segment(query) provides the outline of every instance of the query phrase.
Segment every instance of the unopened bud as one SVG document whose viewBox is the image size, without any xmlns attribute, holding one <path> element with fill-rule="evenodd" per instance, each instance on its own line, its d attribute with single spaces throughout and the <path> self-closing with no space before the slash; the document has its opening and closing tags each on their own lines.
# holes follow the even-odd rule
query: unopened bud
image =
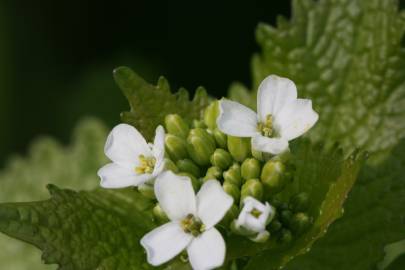
<svg viewBox="0 0 405 270">
<path fill-rule="evenodd" d="M 202 129 L 194 129 L 190 131 L 187 140 L 187 150 L 189 155 L 194 162 L 201 166 L 206 166 L 210 164 L 210 156 L 214 153 L 215 149 L 215 142 L 212 136 Z"/>
<path fill-rule="evenodd" d="M 234 159 L 239 162 L 243 162 L 251 153 L 251 142 L 250 138 L 242 138 L 238 137 L 228 136 L 227 144 L 228 148 L 228 150 L 231 154 Z"/>
<path fill-rule="evenodd" d="M 279 161 L 277 161 L 269 160 L 263 167 L 261 175 L 261 180 L 264 186 L 266 191 L 270 194 L 274 194 L 279 192 L 284 188 L 285 184 L 285 178 L 283 175 L 285 168 L 284 164 Z"/>
<path fill-rule="evenodd" d="M 158 203 L 157 203 L 153 209 L 153 214 L 155 218 L 156 218 L 159 223 L 164 223 L 170 220 L 168 218 L 167 216 Z"/>
<path fill-rule="evenodd" d="M 282 229 L 279 240 L 281 243 L 286 244 L 291 242 L 293 238 L 291 231 L 287 229 Z"/>
<path fill-rule="evenodd" d="M 173 173 L 177 173 L 179 171 L 177 167 L 172 160 L 171 160 L 167 158 L 165 158 L 165 170 L 171 170 Z"/>
<path fill-rule="evenodd" d="M 257 179 L 249 179 L 242 185 L 241 192 L 241 203 L 247 196 L 251 196 L 255 198 L 260 201 L 262 199 L 263 195 L 263 186 L 261 182 Z"/>
<path fill-rule="evenodd" d="M 265 230 L 265 231 L 260 232 L 256 235 L 254 237 L 250 237 L 248 238 L 254 242 L 258 243 L 262 243 L 266 242 L 269 238 L 270 237 L 270 233 L 269 232 Z"/>
<path fill-rule="evenodd" d="M 239 165 L 240 164 L 235 163 L 226 171 L 223 174 L 224 181 L 227 182 L 231 183 L 239 187 L 241 186 L 242 182 L 241 173 L 241 169 Z"/>
<path fill-rule="evenodd" d="M 301 233 L 307 229 L 311 223 L 311 221 L 308 215 L 304 213 L 300 212 L 298 212 L 293 215 L 290 222 L 290 227 L 294 232 L 298 234 Z"/>
<path fill-rule="evenodd" d="M 232 161 L 232 157 L 229 152 L 226 151 L 222 149 L 216 149 L 214 153 L 212 155 L 210 159 L 211 160 L 211 164 L 220 168 L 224 170 L 228 168 L 231 166 L 233 159 Z"/>
<path fill-rule="evenodd" d="M 177 175 L 189 177 L 191 181 L 194 191 L 198 191 L 200 187 L 200 185 L 201 185 L 199 180 L 193 175 L 189 173 L 185 172 L 181 172 Z"/>
<path fill-rule="evenodd" d="M 284 210 L 282 211 L 281 211 L 280 215 L 279 219 L 280 217 L 281 222 L 285 225 L 289 225 L 293 216 L 293 213 L 289 210 Z"/>
<path fill-rule="evenodd" d="M 212 133 L 215 139 L 217 146 L 224 149 L 227 149 L 227 135 L 223 133 L 217 128 L 213 130 Z"/>
<path fill-rule="evenodd" d="M 206 128 L 206 127 L 205 123 L 201 120 L 196 120 L 196 119 L 192 121 L 192 127 L 195 128 Z"/>
<path fill-rule="evenodd" d="M 269 228 L 271 232 L 276 232 L 282 228 L 282 226 L 281 222 L 276 219 L 274 220 L 270 223 Z"/>
<path fill-rule="evenodd" d="M 225 192 L 232 196 L 234 198 L 234 202 L 237 203 L 239 201 L 240 195 L 241 191 L 240 193 L 239 187 L 231 183 L 225 181 L 223 184 L 223 188 Z"/>
<path fill-rule="evenodd" d="M 244 179 L 258 179 L 260 175 L 261 168 L 261 164 L 260 163 L 257 159 L 253 158 L 248 158 L 242 163 L 241 168 L 241 174 Z"/>
<path fill-rule="evenodd" d="M 251 152 L 253 157 L 260 161 L 264 161 L 264 156 L 263 152 L 256 150 L 252 148 Z"/>
<path fill-rule="evenodd" d="M 190 174 L 196 177 L 200 177 L 201 175 L 201 171 L 200 169 L 192 160 L 188 159 L 181 159 L 183 160 L 178 160 L 176 164 L 178 169 L 182 172 L 185 172 Z"/>
<path fill-rule="evenodd" d="M 177 136 L 170 134 L 166 134 L 165 139 L 165 147 L 166 151 L 172 160 L 176 161 L 182 159 L 186 158 L 188 156 L 187 147 L 185 140 Z"/>
<path fill-rule="evenodd" d="M 205 109 L 204 116 L 204 122 L 207 126 L 208 128 L 212 129 L 212 130 L 216 128 L 216 124 L 217 118 L 219 114 L 219 104 L 217 100 L 213 102 Z"/>
<path fill-rule="evenodd" d="M 155 199 L 156 198 L 155 195 L 153 186 L 148 184 L 143 184 L 138 186 L 138 191 L 144 196 L 151 199 Z"/>
<path fill-rule="evenodd" d="M 308 193 L 302 192 L 293 196 L 290 200 L 290 208 L 295 212 L 300 212 L 305 211 L 308 209 L 309 205 L 309 197 Z"/>
<path fill-rule="evenodd" d="M 182 117 L 177 114 L 170 114 L 165 117 L 165 126 L 168 133 L 171 134 L 178 136 L 182 138 L 187 138 L 187 136 L 189 132 L 189 127 L 186 122 L 182 119 Z"/>
<path fill-rule="evenodd" d="M 204 181 L 212 179 L 217 179 L 217 180 L 221 179 L 222 174 L 222 170 L 218 167 L 214 166 L 208 169 L 204 178 Z"/>
</svg>

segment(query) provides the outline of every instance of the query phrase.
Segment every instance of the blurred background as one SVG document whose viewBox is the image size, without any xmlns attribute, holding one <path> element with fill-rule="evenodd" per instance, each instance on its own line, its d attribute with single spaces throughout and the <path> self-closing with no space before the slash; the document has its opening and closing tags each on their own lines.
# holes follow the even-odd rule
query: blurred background
<svg viewBox="0 0 405 270">
<path fill-rule="evenodd" d="M 0 169 L 11 152 L 25 154 L 28 145 L 36 137 L 45 134 L 55 137 L 61 142 L 66 143 L 76 122 L 83 116 L 97 116 L 110 127 L 119 122 L 119 112 L 128 109 L 127 102 L 114 82 L 111 73 L 114 68 L 121 65 L 128 65 L 150 82 L 155 83 L 161 74 L 168 78 L 173 90 L 182 86 L 193 92 L 199 84 L 205 86 L 211 95 L 224 96 L 231 81 L 238 80 L 250 86 L 250 56 L 259 50 L 255 42 L 254 31 L 258 22 L 262 21 L 274 24 L 277 15 L 290 16 L 290 1 L 217 1 L 212 3 L 205 1 L 182 3 L 178 2 L 137 0 L 133 1 L 109 1 L 104 3 L 79 0 L 64 1 L 42 0 L 38 1 L 0 1 Z"/>
</svg>

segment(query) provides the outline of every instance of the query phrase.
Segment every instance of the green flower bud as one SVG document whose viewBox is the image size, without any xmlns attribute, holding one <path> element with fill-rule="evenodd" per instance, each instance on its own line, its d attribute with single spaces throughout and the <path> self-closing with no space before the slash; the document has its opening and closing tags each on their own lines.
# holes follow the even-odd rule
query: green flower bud
<svg viewBox="0 0 405 270">
<path fill-rule="evenodd" d="M 227 144 L 228 148 L 228 150 L 234 159 L 239 162 L 243 162 L 251 153 L 251 145 L 250 138 L 242 138 L 238 137 L 228 136 Z"/>
<path fill-rule="evenodd" d="M 266 242 L 269 238 L 270 237 L 270 233 L 267 231 L 263 231 L 259 233 L 257 233 L 254 237 L 250 237 L 248 238 L 254 242 L 258 243 L 262 243 Z"/>
<path fill-rule="evenodd" d="M 213 129 L 217 128 L 216 127 L 216 121 L 219 114 L 219 103 L 217 100 L 213 102 L 205 109 L 204 116 L 204 122 L 208 128 Z"/>
<path fill-rule="evenodd" d="M 192 160 L 188 159 L 181 159 L 183 160 L 178 160 L 176 164 L 178 168 L 181 172 L 185 172 L 190 174 L 196 177 L 200 177 L 201 175 L 201 171 L 200 169 Z"/>
<path fill-rule="evenodd" d="M 289 225 L 292 219 L 293 215 L 293 213 L 289 210 L 284 210 L 282 211 L 281 212 L 279 217 L 281 221 L 284 225 Z"/>
<path fill-rule="evenodd" d="M 291 231 L 287 229 L 282 229 L 281 232 L 279 240 L 281 243 L 286 244 L 291 242 L 293 238 Z"/>
<path fill-rule="evenodd" d="M 164 223 L 169 221 L 168 217 L 167 216 L 164 211 L 163 211 L 158 203 L 157 203 L 153 209 L 152 211 L 154 216 L 157 220 L 160 223 Z"/>
<path fill-rule="evenodd" d="M 212 133 L 215 139 L 217 146 L 224 149 L 227 149 L 227 138 L 226 134 L 223 133 L 217 128 L 213 130 Z"/>
<path fill-rule="evenodd" d="M 176 161 L 188 157 L 187 146 L 185 140 L 177 136 L 170 134 L 166 134 L 165 139 L 165 148 L 167 153 L 170 157 L 172 160 Z"/>
<path fill-rule="evenodd" d="M 195 128 L 206 128 L 206 127 L 205 123 L 201 120 L 196 120 L 196 119 L 192 121 L 192 127 Z"/>
<path fill-rule="evenodd" d="M 218 167 L 215 166 L 211 167 L 207 170 L 206 175 L 204 178 L 204 182 L 206 180 L 214 179 L 218 179 L 217 180 L 221 179 L 222 174 L 222 170 Z"/>
<path fill-rule="evenodd" d="M 182 138 L 187 138 L 187 136 L 189 132 L 189 127 L 185 121 L 177 114 L 170 114 L 165 117 L 165 126 L 168 133 L 171 134 L 175 135 Z"/>
<path fill-rule="evenodd" d="M 216 149 L 214 153 L 212 155 L 210 159 L 211 160 L 211 164 L 220 168 L 224 170 L 225 169 L 229 168 L 232 164 L 233 159 L 229 152 L 226 151 L 222 149 Z"/>
<path fill-rule="evenodd" d="M 155 195 L 153 186 L 148 184 L 143 184 L 139 186 L 138 187 L 138 191 L 144 196 L 151 199 L 155 199 L 156 198 Z"/>
<path fill-rule="evenodd" d="M 308 209 L 309 205 L 309 197 L 308 193 L 302 192 L 293 196 L 290 200 L 289 207 L 295 212 L 300 212 L 305 211 Z"/>
<path fill-rule="evenodd" d="M 232 221 L 236 218 L 237 218 L 239 211 L 238 207 L 237 207 L 234 203 L 225 215 L 223 219 L 221 220 L 220 225 L 225 226 L 223 227 L 228 227 Z"/>
<path fill-rule="evenodd" d="M 310 217 L 306 214 L 301 212 L 298 212 L 293 215 L 290 222 L 290 228 L 296 233 L 301 233 L 307 229 L 311 223 Z"/>
<path fill-rule="evenodd" d="M 165 168 L 166 170 L 170 170 L 175 173 L 177 173 L 179 171 L 177 166 L 175 165 L 173 161 L 167 158 L 165 158 Z"/>
<path fill-rule="evenodd" d="M 183 176 L 189 177 L 192 183 L 193 189 L 196 191 L 198 191 L 201 185 L 200 181 L 193 175 L 189 173 L 185 172 L 182 172 L 178 173 L 178 175 Z"/>
<path fill-rule="evenodd" d="M 263 186 L 261 182 L 257 179 L 251 179 L 247 181 L 246 182 L 246 183 L 242 185 L 241 192 L 241 202 L 243 202 L 244 198 L 248 197 L 246 196 L 251 196 L 255 198 L 260 201 L 262 199 L 263 195 Z"/>
<path fill-rule="evenodd" d="M 283 172 L 285 171 L 285 167 L 284 164 L 279 161 L 277 161 L 269 160 L 263 167 L 261 175 L 261 180 L 266 190 L 269 194 L 274 194 L 279 192 L 284 188 L 285 184 L 285 177 L 283 177 Z"/>
<path fill-rule="evenodd" d="M 187 139 L 187 150 L 192 160 L 196 163 L 201 166 L 206 166 L 210 164 L 210 156 L 214 153 L 215 149 L 215 141 L 212 136 L 202 129 L 195 129 L 191 130 Z"/>
<path fill-rule="evenodd" d="M 239 187 L 241 186 L 242 182 L 241 173 L 241 169 L 239 165 L 240 164 L 235 163 L 226 171 L 223 174 L 224 181 L 227 182 L 231 183 Z"/>
<path fill-rule="evenodd" d="M 253 157 L 260 161 L 264 161 L 264 156 L 263 152 L 256 150 L 252 148 L 251 152 Z"/>
<path fill-rule="evenodd" d="M 271 232 L 275 232 L 279 231 L 282 227 L 282 225 L 280 221 L 276 219 L 274 220 L 270 223 L 269 228 Z"/>
<path fill-rule="evenodd" d="M 232 196 L 234 199 L 234 203 L 237 203 L 239 200 L 241 192 L 240 193 L 239 187 L 229 182 L 224 182 L 223 184 L 223 188 L 225 192 Z"/>
<path fill-rule="evenodd" d="M 244 161 L 241 166 L 241 176 L 245 179 L 252 179 L 259 178 L 261 169 L 261 165 L 259 161 L 257 159 L 253 158 L 249 158 Z"/>
</svg>

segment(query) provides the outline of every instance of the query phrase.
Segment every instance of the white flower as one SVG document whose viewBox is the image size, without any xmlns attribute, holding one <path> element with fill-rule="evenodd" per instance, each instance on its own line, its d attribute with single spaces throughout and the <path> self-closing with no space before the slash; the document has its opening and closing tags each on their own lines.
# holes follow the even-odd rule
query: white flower
<svg viewBox="0 0 405 270">
<path fill-rule="evenodd" d="M 225 193 L 219 182 L 215 180 L 210 180 L 204 183 L 196 196 L 189 177 L 177 176 L 170 171 L 166 171 L 157 177 L 155 184 L 155 194 L 159 204 L 171 221 L 155 229 L 144 236 L 141 240 L 141 244 L 145 249 L 147 253 L 147 259 L 150 264 L 156 266 L 160 265 L 170 260 L 180 253 L 186 248 L 192 268 L 198 270 L 212 269 L 222 265 L 224 261 L 226 248 L 225 243 L 221 235 L 214 226 L 221 220 L 233 203 L 232 197 Z"/>
<path fill-rule="evenodd" d="M 266 226 L 270 223 L 275 214 L 275 210 L 270 206 L 268 202 L 264 204 L 252 197 L 248 196 L 243 201 L 244 206 L 239 215 L 237 221 L 236 219 L 234 223 L 235 229 L 245 235 L 252 236 L 254 241 L 267 240 L 269 234 L 266 230 Z"/>
<path fill-rule="evenodd" d="M 104 150 L 107 157 L 114 162 L 106 165 L 99 170 L 98 174 L 101 179 L 100 185 L 105 188 L 121 188 L 131 186 L 139 186 L 153 179 L 163 171 L 164 167 L 164 143 L 165 133 L 162 126 L 157 127 L 153 145 L 149 145 L 136 128 L 126 124 L 119 124 L 111 131 L 107 139 Z"/>
<path fill-rule="evenodd" d="M 257 114 L 247 107 L 239 103 L 227 100 L 222 100 L 220 104 L 220 114 L 217 120 L 217 124 L 220 130 L 226 134 L 238 137 L 252 137 L 252 149 L 277 155 L 288 149 L 288 141 L 292 140 L 302 135 L 314 125 L 318 119 L 318 115 L 312 108 L 312 104 L 311 100 L 305 99 L 297 99 L 297 90 L 295 84 L 289 79 L 272 75 L 264 79 L 260 85 L 257 96 Z"/>
</svg>

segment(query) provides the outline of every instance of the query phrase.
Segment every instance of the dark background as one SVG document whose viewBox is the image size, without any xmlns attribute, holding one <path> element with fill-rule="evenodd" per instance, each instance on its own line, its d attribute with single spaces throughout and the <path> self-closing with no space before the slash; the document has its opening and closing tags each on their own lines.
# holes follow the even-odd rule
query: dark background
<svg viewBox="0 0 405 270">
<path fill-rule="evenodd" d="M 212 95 L 219 96 L 225 95 L 229 84 L 236 79 L 250 86 L 250 60 L 252 53 L 258 51 L 254 36 L 255 26 L 261 21 L 274 24 L 278 14 L 290 17 L 290 1 L 218 1 L 214 2 L 192 1 L 181 3 L 177 1 L 109 1 L 105 3 L 86 1 L 65 1 L 42 0 L 38 1 L 1 1 L 0 10 L 0 168 L 10 153 L 24 153 L 32 139 L 44 134 L 49 134 L 66 143 L 77 120 L 86 115 L 97 116 L 110 126 L 119 123 L 119 113 L 128 108 L 126 101 L 114 83 L 111 73 L 114 67 L 127 64 L 153 84 L 161 74 L 167 77 L 175 90 L 182 85 L 193 92 L 198 85 L 204 85 Z"/>
</svg>

